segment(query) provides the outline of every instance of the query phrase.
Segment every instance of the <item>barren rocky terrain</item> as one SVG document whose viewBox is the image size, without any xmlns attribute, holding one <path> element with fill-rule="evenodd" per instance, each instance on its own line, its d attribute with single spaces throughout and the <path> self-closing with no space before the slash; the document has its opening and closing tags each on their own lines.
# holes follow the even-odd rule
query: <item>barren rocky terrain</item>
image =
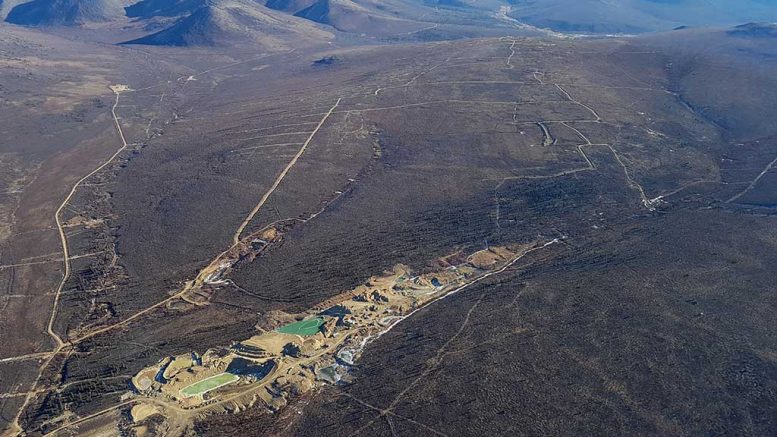
<svg viewBox="0 0 777 437">
<path fill-rule="evenodd" d="M 380 15 L 352 2 L 268 2 L 260 11 L 244 2 L 215 2 L 206 11 L 184 1 L 172 9 L 148 0 L 127 9 L 122 18 L 93 18 L 109 9 L 77 9 L 79 27 L 34 28 L 0 25 L 0 316 L 0 427 L 9 435 L 223 435 L 238 432 L 251 435 L 719 434 L 768 435 L 775 433 L 777 362 L 774 310 L 775 227 L 777 46 L 772 25 L 751 24 L 721 29 L 684 29 L 632 38 L 573 38 L 517 24 L 474 7 L 392 2 Z M 427 22 L 408 18 L 415 7 L 440 16 Z M 315 324 L 316 332 L 293 332 L 296 321 Z M 274 25 L 269 37 L 240 27 L 269 29 L 257 21 Z M 354 10 L 376 19 L 369 26 L 354 18 Z M 499 23 L 478 30 L 477 19 Z"/>
</svg>

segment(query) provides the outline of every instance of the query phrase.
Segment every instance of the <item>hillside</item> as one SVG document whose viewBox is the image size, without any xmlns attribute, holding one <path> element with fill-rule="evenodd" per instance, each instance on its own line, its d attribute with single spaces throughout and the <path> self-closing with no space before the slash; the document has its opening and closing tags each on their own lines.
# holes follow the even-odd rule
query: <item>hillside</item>
<svg viewBox="0 0 777 437">
<path fill-rule="evenodd" d="M 772 39 L 777 38 L 777 23 L 747 23 L 735 27 L 727 32 L 729 35 L 737 37 L 765 39 Z"/>
<path fill-rule="evenodd" d="M 12 9 L 16 6 L 26 1 L 27 0 L 0 0 L 0 21 L 4 20 L 10 11 Z"/>
<path fill-rule="evenodd" d="M 131 5 L 126 8 L 126 15 L 131 18 L 137 18 L 146 19 L 156 17 L 165 17 L 178 16 L 192 13 L 207 4 L 208 0 L 141 0 Z"/>
<path fill-rule="evenodd" d="M 639 38 L 648 45 L 646 50 L 659 50 L 667 54 L 667 72 L 672 82 L 673 90 L 703 117 L 726 129 L 730 135 L 748 139 L 768 136 L 777 130 L 777 122 L 772 115 L 777 109 L 777 79 L 774 74 L 777 63 L 777 33 L 775 25 L 751 23 L 721 30 L 689 29 L 646 36 Z"/>
<path fill-rule="evenodd" d="M 448 436 L 578 435 L 777 436 L 777 286 L 777 116 L 777 47 L 776 0 L 30 0 L 0 0 L 0 9 L 21 25 L 0 23 L 0 305 L 0 403 L 0 436 Z"/>
<path fill-rule="evenodd" d="M 40 26 L 63 25 L 67 26 L 78 25 L 90 22 L 102 22 L 118 20 L 124 18 L 124 7 L 129 3 L 124 0 L 34 0 L 26 3 L 19 4 L 9 10 L 6 21 L 15 24 L 31 26 Z"/>
<path fill-rule="evenodd" d="M 450 29 L 443 39 L 449 39 L 457 33 L 459 37 L 472 35 L 472 27 L 481 30 L 503 27 L 503 24 L 494 19 L 494 12 L 503 4 L 501 0 L 492 0 L 480 2 L 451 0 L 324 0 L 266 0 L 265 5 L 269 8 L 285 12 L 307 20 L 330 26 L 339 31 L 373 36 L 394 38 L 428 31 L 455 28 L 451 33 Z"/>
<path fill-rule="evenodd" d="M 510 16 L 526 23 L 563 32 L 600 33 L 639 33 L 668 30 L 681 26 L 707 26 L 734 25 L 750 21 L 777 21 L 777 1 L 773 0 L 622 0 L 618 2 L 607 2 L 599 0 L 508 0 L 512 5 Z"/>
<path fill-rule="evenodd" d="M 249 43 L 269 50 L 285 48 L 304 40 L 326 40 L 332 38 L 332 34 L 304 20 L 277 13 L 249 0 L 226 0 L 218 2 L 205 2 L 191 14 L 177 21 L 169 27 L 147 36 L 126 42 L 130 44 L 165 45 L 176 46 L 207 46 Z"/>
<path fill-rule="evenodd" d="M 318 23 L 330 26 L 340 31 L 383 35 L 401 32 L 407 29 L 417 29 L 421 17 L 429 16 L 433 9 L 424 5 L 411 2 L 399 4 L 391 1 L 376 4 L 369 0 L 365 1 L 339 0 L 267 0 L 265 4 L 269 8 L 285 12 L 294 16 Z"/>
</svg>

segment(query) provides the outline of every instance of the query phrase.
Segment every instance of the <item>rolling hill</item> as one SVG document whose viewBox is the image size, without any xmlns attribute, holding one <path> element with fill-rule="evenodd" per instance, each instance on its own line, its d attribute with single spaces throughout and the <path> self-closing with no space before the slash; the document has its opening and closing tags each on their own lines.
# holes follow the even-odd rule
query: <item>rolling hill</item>
<svg viewBox="0 0 777 437">
<path fill-rule="evenodd" d="M 265 4 L 269 8 L 285 12 L 310 21 L 331 26 L 338 30 L 348 32 L 387 34 L 417 24 L 417 18 L 428 12 L 427 7 L 408 3 L 397 6 L 391 2 L 383 2 L 379 5 L 370 1 L 334 0 L 268 0 Z"/>
<path fill-rule="evenodd" d="M 777 21 L 777 0 L 483 0 L 245 0 L 243 7 L 260 6 L 332 27 L 340 31 L 382 37 L 392 37 L 424 28 L 423 24 L 489 27 L 504 26 L 504 14 L 515 20 L 510 26 L 520 23 L 561 32 L 603 34 L 634 34 L 670 30 L 680 27 L 732 26 L 754 21 L 765 22 Z M 195 27 L 210 19 L 208 11 L 200 11 L 201 7 L 225 9 L 219 0 L 0 0 L 0 16 L 8 15 L 6 21 L 27 26 L 54 25 L 72 26 L 93 22 L 106 22 L 126 19 L 151 20 L 168 25 L 170 17 L 192 17 L 163 35 L 181 33 L 180 27 Z M 210 40 L 212 36 L 202 35 L 195 38 L 192 34 L 189 40 Z M 225 20 L 217 17 L 221 13 L 213 12 L 213 20 Z M 241 21 L 236 16 L 225 21 Z"/>
<path fill-rule="evenodd" d="M 491 0 L 482 2 L 451 0 L 388 0 L 384 1 L 370 0 L 266 0 L 265 5 L 270 8 L 285 12 L 304 19 L 331 26 L 338 31 L 382 37 L 396 37 L 428 28 L 437 28 L 443 25 L 468 26 L 494 27 L 499 24 L 493 17 L 493 12 L 502 4 L 502 0 Z"/>
<path fill-rule="evenodd" d="M 136 18 L 145 19 L 157 17 L 166 17 L 179 16 L 189 14 L 206 5 L 209 2 L 201 0 L 142 0 L 131 5 L 126 8 L 126 15 L 131 18 Z"/>
<path fill-rule="evenodd" d="M 670 30 L 680 26 L 729 26 L 751 21 L 777 21 L 777 1 L 773 0 L 622 0 L 617 2 L 600 0 L 508 0 L 511 4 L 510 16 L 526 23 L 563 32 L 604 33 L 639 33 Z"/>
<path fill-rule="evenodd" d="M 297 43 L 304 40 L 315 40 L 322 41 L 332 38 L 332 34 L 307 21 L 276 12 L 250 0 L 225 0 L 216 2 L 201 0 L 201 6 L 188 15 L 161 31 L 127 42 L 129 44 L 184 46 L 198 45 L 207 46 L 249 43 L 254 46 L 259 46 L 265 49 L 282 49 L 288 47 L 290 43 Z"/>
<path fill-rule="evenodd" d="M 777 66 L 777 25 L 756 22 L 723 29 L 689 29 L 644 36 L 639 39 L 647 44 L 647 50 L 660 50 L 668 55 L 667 70 L 674 90 L 682 98 L 690 102 L 690 106 L 703 117 L 726 129 L 730 134 L 750 140 L 769 135 L 777 130 L 777 122 L 773 116 L 777 108 L 777 77 L 773 74 Z"/>
<path fill-rule="evenodd" d="M 745 23 L 747 24 L 740 25 L 728 31 L 728 34 L 732 36 L 750 38 L 777 38 L 777 23 Z"/>
<path fill-rule="evenodd" d="M 237 41 L 256 43 L 263 47 L 284 47 L 299 41 L 312 40 L 318 41 L 330 39 L 335 31 L 371 37 L 396 39 L 410 36 L 422 39 L 427 37 L 419 32 L 433 32 L 428 37 L 433 39 L 447 39 L 470 36 L 479 36 L 483 29 L 494 28 L 492 34 L 504 26 L 493 19 L 491 10 L 502 0 L 493 0 L 483 3 L 443 0 L 233 0 L 6 0 L 0 0 L 0 12 L 9 12 L 6 21 L 23 26 L 80 26 L 90 23 L 119 23 L 136 31 L 125 39 L 133 44 L 171 45 L 176 46 L 209 45 L 222 45 Z"/>
<path fill-rule="evenodd" d="M 0 0 L 14 24 L 0 23 L 0 262 L 0 332 L 9 332 L 0 343 L 0 435 L 250 436 L 575 435 L 777 435 L 777 302 L 773 268 L 777 263 L 777 48 L 776 0 L 150 0 Z"/>
<path fill-rule="evenodd" d="M 104 22 L 122 19 L 125 15 L 124 8 L 130 2 L 123 0 L 34 0 L 24 3 L 18 4 L 9 11 L 5 21 L 15 24 L 33 26 L 41 26 L 62 25 L 67 26 L 78 25 L 90 22 Z"/>
</svg>

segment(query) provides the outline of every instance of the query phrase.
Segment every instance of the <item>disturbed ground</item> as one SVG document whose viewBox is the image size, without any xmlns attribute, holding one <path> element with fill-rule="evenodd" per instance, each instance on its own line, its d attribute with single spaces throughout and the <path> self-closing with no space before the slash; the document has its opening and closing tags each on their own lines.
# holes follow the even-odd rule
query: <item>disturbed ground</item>
<svg viewBox="0 0 777 437">
<path fill-rule="evenodd" d="M 37 102 L 27 114 L 17 110 L 28 86 L 6 87 L 4 112 L 17 117 L 2 127 L 27 148 L 3 145 L 3 224 L 3 329 L 21 333 L 0 348 L 2 427 L 32 434 L 107 432 L 188 432 L 217 436 L 236 430 L 252 433 L 338 435 L 574 433 L 773 433 L 777 368 L 772 271 L 777 236 L 773 228 L 775 130 L 768 116 L 774 103 L 760 91 L 775 89 L 768 61 L 749 69 L 765 44 L 747 42 L 720 67 L 719 55 L 702 56 L 706 38 L 730 38 L 684 34 L 682 49 L 664 40 L 591 40 L 490 38 L 464 41 L 285 53 L 199 57 L 172 50 L 147 51 L 125 48 L 129 64 L 102 72 L 99 99 L 91 96 L 67 111 Z M 318 381 L 308 393 L 270 392 L 289 404 L 272 414 L 264 404 L 239 405 L 229 414 L 205 414 L 173 427 L 162 414 L 139 410 L 131 378 L 168 357 L 226 347 L 262 332 L 268 314 L 303 315 L 401 263 L 420 273 L 436 271 L 441 256 L 540 241 L 557 241 L 444 300 L 428 304 L 365 347 L 344 384 Z M 52 94 L 59 77 L 34 77 L 44 96 Z M 80 122 L 43 123 L 48 114 L 73 114 Z M 743 74 L 736 96 L 709 83 L 728 83 Z M 740 102 L 750 94 L 761 99 L 758 110 Z"/>
</svg>

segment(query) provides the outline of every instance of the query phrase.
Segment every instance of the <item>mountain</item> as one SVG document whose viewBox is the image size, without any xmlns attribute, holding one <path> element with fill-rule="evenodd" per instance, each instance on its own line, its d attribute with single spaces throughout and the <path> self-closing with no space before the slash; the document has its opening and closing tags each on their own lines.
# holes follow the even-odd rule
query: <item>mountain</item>
<svg viewBox="0 0 777 437">
<path fill-rule="evenodd" d="M 29 1 L 30 0 L 0 0 L 0 21 L 4 20 L 8 14 L 13 8 L 22 3 Z"/>
<path fill-rule="evenodd" d="M 429 26 L 445 17 L 444 22 L 453 22 L 455 13 L 472 12 L 476 9 L 454 0 L 290 0 L 266 0 L 265 5 L 269 8 L 285 12 L 304 19 L 331 26 L 339 31 L 376 36 L 393 36 L 415 31 Z M 440 9 L 449 3 L 459 5 L 459 11 L 448 10 L 443 13 Z"/>
<path fill-rule="evenodd" d="M 6 21 L 15 24 L 31 26 L 45 26 L 60 25 L 67 26 L 78 25 L 90 22 L 105 22 L 123 19 L 125 15 L 124 7 L 129 3 L 125 0 L 35 0 L 23 3 L 16 1 L 17 5 L 8 12 Z"/>
<path fill-rule="evenodd" d="M 305 8 L 293 14 L 298 17 L 325 24 L 333 24 L 330 15 L 331 9 L 330 0 L 318 0 L 306 8 Z"/>
<path fill-rule="evenodd" d="M 136 18 L 145 19 L 157 17 L 168 17 L 179 16 L 192 13 L 198 9 L 208 4 L 208 0 L 143 0 L 126 7 L 126 15 L 131 18 Z"/>
<path fill-rule="evenodd" d="M 6 21 L 27 26 L 76 26 L 96 22 L 116 22 L 124 26 L 120 31 L 132 30 L 124 40 L 131 44 L 188 46 L 195 45 L 226 45 L 238 42 L 249 43 L 263 47 L 286 47 L 301 41 L 324 41 L 332 38 L 335 31 L 385 38 L 396 38 L 409 35 L 424 37 L 421 31 L 437 32 L 441 22 L 450 27 L 442 37 L 434 33 L 431 38 L 442 39 L 477 33 L 493 22 L 490 10 L 484 10 L 458 0 L 0 0 L 0 11 L 11 10 Z M 485 0 L 488 9 L 502 0 Z"/>
<path fill-rule="evenodd" d="M 307 21 L 274 11 L 250 0 L 227 0 L 215 1 L 201 0 L 201 5 L 189 15 L 180 19 L 167 28 L 147 36 L 127 42 L 129 44 L 167 45 L 174 46 L 189 46 L 196 45 L 209 46 L 247 43 L 267 49 L 283 49 L 291 43 L 297 43 L 303 40 L 320 41 L 332 38 L 332 34 Z"/>
<path fill-rule="evenodd" d="M 316 2 L 316 0 L 266 0 L 265 6 L 269 8 L 286 12 L 294 13 L 302 10 L 310 6 Z"/>
<path fill-rule="evenodd" d="M 681 27 L 731 26 L 749 22 L 777 22 L 777 0 L 244 0 L 240 2 L 244 9 L 256 5 L 318 23 L 331 26 L 340 31 L 384 37 L 392 37 L 414 32 L 434 24 L 488 27 L 499 26 L 499 16 L 532 26 L 572 33 L 627 33 L 632 34 L 675 29 Z M 182 43 L 183 33 L 181 26 L 193 28 L 213 20 L 224 20 L 233 24 L 242 22 L 236 6 L 227 8 L 222 0 L 0 0 L 0 16 L 12 23 L 30 26 L 49 25 L 79 25 L 91 22 L 106 22 L 131 18 L 139 21 L 150 20 L 158 27 L 170 25 L 170 18 L 191 17 L 189 21 L 162 35 L 156 35 L 153 39 L 171 39 Z M 190 35 L 189 39 L 206 41 L 213 37 Z M 212 7 L 212 12 L 199 10 Z M 171 38 L 169 33 L 182 34 Z"/>
<path fill-rule="evenodd" d="M 740 25 L 728 31 L 728 34 L 733 36 L 755 38 L 777 38 L 777 23 L 749 23 Z"/>
<path fill-rule="evenodd" d="M 511 5 L 509 16 L 525 23 L 564 32 L 601 33 L 638 33 L 669 30 L 682 26 L 728 26 L 753 21 L 777 21 L 777 0 L 621 0 L 616 2 L 599 0 L 508 0 Z"/>
</svg>

